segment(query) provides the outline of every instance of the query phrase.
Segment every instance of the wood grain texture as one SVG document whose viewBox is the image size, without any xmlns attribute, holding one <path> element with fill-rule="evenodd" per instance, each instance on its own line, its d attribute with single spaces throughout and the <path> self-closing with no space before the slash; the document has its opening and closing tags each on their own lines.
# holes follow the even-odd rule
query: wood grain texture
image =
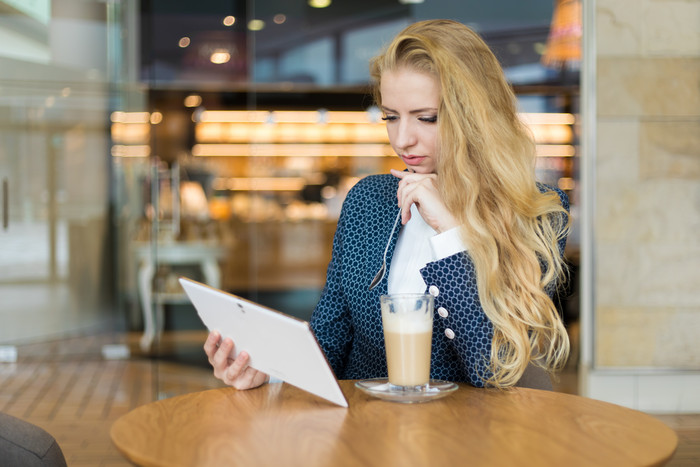
<svg viewBox="0 0 700 467">
<path fill-rule="evenodd" d="M 566 394 L 525 389 L 503 391 L 478 389 L 463 384 L 455 393 L 443 399 L 422 404 L 408 405 L 386 402 L 371 398 L 355 388 L 353 381 L 342 381 L 341 385 L 350 405 L 349 409 L 339 408 L 287 384 L 274 384 L 248 391 L 223 388 L 183 395 L 141 406 L 119 418 L 111 427 L 111 437 L 118 449 L 132 462 L 146 466 L 242 465 L 328 466 L 375 465 L 379 466 L 470 465 L 576 465 L 619 466 L 663 465 L 673 454 L 679 440 L 674 431 L 660 421 L 646 414 L 603 402 Z"/>
</svg>

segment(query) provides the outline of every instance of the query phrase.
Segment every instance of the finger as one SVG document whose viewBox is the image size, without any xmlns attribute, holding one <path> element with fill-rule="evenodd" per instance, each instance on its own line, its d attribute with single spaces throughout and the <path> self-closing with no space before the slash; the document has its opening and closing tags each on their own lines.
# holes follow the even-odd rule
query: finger
<svg viewBox="0 0 700 467">
<path fill-rule="evenodd" d="M 412 172 L 404 172 L 398 171 L 394 169 L 391 169 L 391 174 L 402 180 L 400 182 L 410 182 L 419 181 L 425 179 L 437 180 L 437 174 L 424 174 Z"/>
<path fill-rule="evenodd" d="M 422 188 L 420 182 L 409 182 L 401 181 L 402 184 L 397 192 L 397 196 L 399 199 L 399 205 L 404 206 L 408 200 L 411 203 L 418 200 L 419 197 L 415 190 Z"/>
<path fill-rule="evenodd" d="M 407 176 L 400 181 L 397 190 L 397 195 L 398 205 L 402 206 L 406 197 L 406 194 L 411 191 L 412 188 L 415 188 L 416 181 L 414 178 Z"/>
<path fill-rule="evenodd" d="M 216 372 L 221 373 L 225 370 L 228 363 L 229 357 L 233 350 L 234 346 L 233 341 L 229 338 L 225 338 L 221 343 L 218 349 L 214 355 L 210 362 L 214 368 Z"/>
<path fill-rule="evenodd" d="M 424 205 L 427 206 L 435 205 L 431 181 L 427 179 L 421 179 L 404 187 L 401 193 L 400 205 L 402 210 L 402 221 L 404 225 L 410 220 L 411 216 L 410 209 L 414 204 L 425 220 Z"/>
<path fill-rule="evenodd" d="M 269 382 L 269 375 L 251 367 L 247 367 L 242 375 L 234 382 L 233 386 L 238 389 L 243 390 L 250 389 L 258 387 L 263 384 Z"/>
<path fill-rule="evenodd" d="M 405 193 L 400 201 L 400 204 L 402 224 L 403 226 L 412 218 L 411 211 L 411 207 L 414 203 L 410 196 L 406 196 Z"/>
<path fill-rule="evenodd" d="M 402 205 L 403 195 L 403 191 L 404 185 L 403 185 L 400 183 L 398 187 L 396 197 L 397 195 L 397 205 L 400 207 Z"/>
<path fill-rule="evenodd" d="M 432 177 L 421 177 L 406 183 L 401 189 L 402 197 L 410 197 L 415 202 L 417 202 L 428 197 L 437 195 L 437 191 Z M 405 180 L 400 183 L 407 182 Z"/>
<path fill-rule="evenodd" d="M 439 233 L 459 225 L 459 223 L 446 207 L 435 187 L 432 179 L 425 179 L 420 182 L 413 184 L 404 191 L 405 202 L 409 202 L 415 205 L 420 213 L 424 221 Z"/>
<path fill-rule="evenodd" d="M 397 193 L 398 205 L 401 210 L 401 215 L 402 225 L 405 225 L 411 218 L 411 206 L 417 201 L 413 195 L 417 184 L 408 182 L 404 178 L 400 183 Z"/>
<path fill-rule="evenodd" d="M 403 192 L 409 187 L 416 185 L 422 186 L 434 190 L 436 186 L 436 182 L 437 178 L 435 174 L 415 174 L 403 173 L 403 176 L 399 183 L 397 190 L 397 197 L 401 198 Z"/>
<path fill-rule="evenodd" d="M 249 360 L 249 356 L 246 351 L 242 351 L 228 368 L 224 371 L 224 380 L 227 384 L 231 384 L 235 383 L 237 379 L 241 376 L 247 367 Z"/>
<path fill-rule="evenodd" d="M 259 372 L 251 367 L 246 367 L 241 374 L 234 383 L 234 387 L 238 389 L 249 389 L 255 385 L 255 380 Z"/>
<path fill-rule="evenodd" d="M 401 174 L 399 184 L 397 190 L 397 201 L 402 213 L 401 217 L 403 226 L 411 219 L 411 205 L 415 204 L 420 210 L 420 205 L 422 197 L 429 195 L 429 191 L 434 189 L 434 185 L 436 178 L 436 174 L 420 174 L 403 172 L 399 172 L 392 169 L 392 174 L 396 173 Z"/>
<path fill-rule="evenodd" d="M 409 183 L 405 178 L 406 173 L 402 172 L 395 171 L 393 168 L 392 171 L 397 172 L 395 173 L 401 174 L 399 182 L 397 189 L 397 202 L 400 207 L 401 205 L 401 201 L 403 196 L 402 194 L 406 185 Z"/>
<path fill-rule="evenodd" d="M 221 335 L 216 331 L 212 331 L 208 336 L 205 342 L 203 347 L 205 352 L 211 361 L 211 359 L 216 352 L 218 348 L 221 339 Z"/>
<path fill-rule="evenodd" d="M 390 173 L 394 176 L 400 179 L 403 179 L 407 174 L 408 176 L 409 172 L 405 172 L 394 169 L 390 169 Z"/>
</svg>

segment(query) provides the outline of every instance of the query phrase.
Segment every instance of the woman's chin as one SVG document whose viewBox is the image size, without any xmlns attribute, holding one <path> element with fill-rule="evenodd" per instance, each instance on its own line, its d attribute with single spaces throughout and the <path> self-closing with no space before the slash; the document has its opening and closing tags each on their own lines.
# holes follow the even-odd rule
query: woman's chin
<svg viewBox="0 0 700 467">
<path fill-rule="evenodd" d="M 408 171 L 413 173 L 422 174 L 432 174 L 436 173 L 435 170 L 431 170 L 430 168 L 421 166 L 407 166 Z"/>
</svg>

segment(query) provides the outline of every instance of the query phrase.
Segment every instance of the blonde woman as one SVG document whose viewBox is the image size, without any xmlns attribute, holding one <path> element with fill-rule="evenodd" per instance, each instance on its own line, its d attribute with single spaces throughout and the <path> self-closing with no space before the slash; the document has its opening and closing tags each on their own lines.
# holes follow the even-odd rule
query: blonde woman
<svg viewBox="0 0 700 467">
<path fill-rule="evenodd" d="M 378 296 L 389 293 L 429 292 L 435 299 L 431 379 L 468 382 L 475 386 L 507 387 L 517 385 L 551 388 L 547 374 L 564 364 L 568 354 L 568 337 L 551 297 L 565 273 L 563 251 L 568 231 L 568 201 L 564 192 L 538 184 L 534 177 L 535 146 L 530 135 L 517 116 L 515 98 L 496 58 L 479 36 L 464 25 L 450 20 L 431 20 L 413 24 L 404 29 L 370 65 L 377 103 L 382 111 L 392 147 L 406 165 L 406 171 L 366 177 L 349 192 L 338 223 L 326 285 L 311 320 L 312 329 L 339 379 L 361 379 L 386 376 L 387 369 Z M 217 377 L 238 388 L 256 387 L 268 380 L 268 376 L 248 367 L 245 353 L 234 361 L 229 358 L 234 344 L 213 333 L 204 346 Z"/>
</svg>

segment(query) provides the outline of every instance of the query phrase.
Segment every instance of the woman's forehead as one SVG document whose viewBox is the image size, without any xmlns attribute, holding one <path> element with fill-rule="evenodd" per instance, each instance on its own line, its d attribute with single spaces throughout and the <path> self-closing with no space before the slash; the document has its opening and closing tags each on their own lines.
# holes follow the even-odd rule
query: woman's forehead
<svg viewBox="0 0 700 467">
<path fill-rule="evenodd" d="M 389 71 L 385 71 L 382 75 L 380 86 L 380 91 L 383 105 L 404 105 L 408 104 L 415 105 L 436 107 L 440 97 L 440 86 L 436 77 L 429 73 L 420 72 L 410 68 L 404 67 Z"/>
</svg>

